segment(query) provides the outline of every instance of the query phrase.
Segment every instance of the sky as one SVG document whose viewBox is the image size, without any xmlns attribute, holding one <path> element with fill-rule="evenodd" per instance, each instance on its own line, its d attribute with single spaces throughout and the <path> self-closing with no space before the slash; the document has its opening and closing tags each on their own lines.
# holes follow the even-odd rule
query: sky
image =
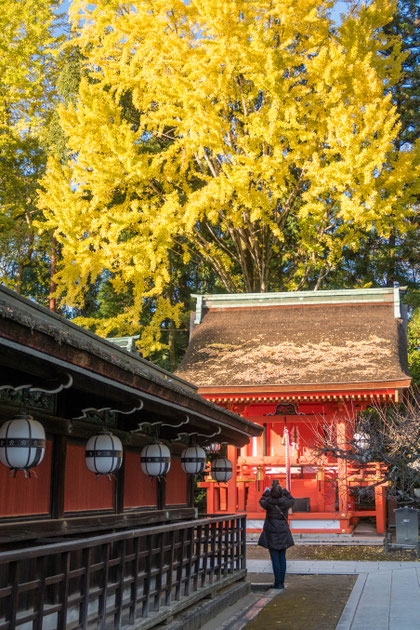
<svg viewBox="0 0 420 630">
<path fill-rule="evenodd" d="M 333 19 L 338 24 L 340 20 L 340 14 L 346 11 L 346 4 L 344 0 L 337 0 L 334 7 L 332 11 L 332 15 Z M 63 0 L 60 6 L 62 10 L 67 12 L 70 4 L 72 0 Z M 168 5 L 170 1 L 168 0 Z"/>
</svg>

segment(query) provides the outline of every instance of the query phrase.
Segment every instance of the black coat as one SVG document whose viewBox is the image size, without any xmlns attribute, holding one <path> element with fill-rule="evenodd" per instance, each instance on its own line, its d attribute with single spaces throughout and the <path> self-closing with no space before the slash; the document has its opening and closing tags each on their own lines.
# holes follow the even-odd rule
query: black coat
<svg viewBox="0 0 420 630">
<path fill-rule="evenodd" d="M 269 490 L 266 490 L 260 500 L 260 506 L 267 512 L 262 532 L 257 545 L 270 549 L 282 550 L 294 545 L 293 538 L 288 525 L 287 518 L 289 508 L 293 506 L 294 502 L 293 498 L 287 490 L 283 490 L 283 496 L 277 499 L 271 498 Z"/>
</svg>

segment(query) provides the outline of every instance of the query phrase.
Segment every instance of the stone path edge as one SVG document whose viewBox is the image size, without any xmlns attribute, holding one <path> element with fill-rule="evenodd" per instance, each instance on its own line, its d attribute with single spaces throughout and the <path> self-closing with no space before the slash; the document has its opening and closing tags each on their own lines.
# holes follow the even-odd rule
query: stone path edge
<svg viewBox="0 0 420 630">
<path fill-rule="evenodd" d="M 353 588 L 336 627 L 336 630 L 350 630 L 358 606 L 368 574 L 366 573 L 360 573 Z"/>
<path fill-rule="evenodd" d="M 245 613 L 239 613 L 236 617 L 225 624 L 221 630 L 241 630 L 260 613 L 263 608 L 277 595 L 279 594 L 279 591 L 274 589 L 269 589 L 264 596 L 259 599 L 246 610 Z"/>
</svg>

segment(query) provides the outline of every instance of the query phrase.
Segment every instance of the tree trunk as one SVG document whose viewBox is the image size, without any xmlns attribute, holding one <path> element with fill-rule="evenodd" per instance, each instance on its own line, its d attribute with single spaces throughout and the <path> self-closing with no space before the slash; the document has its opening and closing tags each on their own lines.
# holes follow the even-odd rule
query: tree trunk
<svg viewBox="0 0 420 630">
<path fill-rule="evenodd" d="M 170 371 L 173 372 L 176 367 L 176 358 L 175 337 L 175 333 L 174 322 L 170 320 L 169 325 L 168 341 L 169 349 L 169 355 Z"/>
<path fill-rule="evenodd" d="M 16 281 L 16 283 L 14 289 L 19 295 L 22 291 L 23 277 L 24 265 L 22 261 L 19 261 L 18 266 Z"/>
<path fill-rule="evenodd" d="M 51 257 L 50 280 L 50 291 L 49 308 L 51 311 L 56 312 L 56 302 L 55 293 L 57 286 L 53 279 L 56 272 L 56 265 L 57 243 L 55 237 L 52 237 L 51 248 Z"/>
<path fill-rule="evenodd" d="M 396 236 L 395 229 L 393 229 L 390 234 L 388 252 L 389 250 L 387 264 L 386 283 L 388 287 L 392 287 L 394 282 L 396 281 L 396 259 L 395 255 L 396 251 Z"/>
</svg>

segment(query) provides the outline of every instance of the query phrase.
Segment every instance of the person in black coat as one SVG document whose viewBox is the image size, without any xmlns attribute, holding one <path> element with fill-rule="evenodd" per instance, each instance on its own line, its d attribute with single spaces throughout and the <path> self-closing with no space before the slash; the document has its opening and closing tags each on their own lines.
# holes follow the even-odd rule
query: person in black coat
<svg viewBox="0 0 420 630">
<path fill-rule="evenodd" d="M 288 509 L 293 506 L 294 500 L 290 493 L 285 489 L 283 489 L 278 483 L 265 490 L 259 502 L 261 507 L 267 512 L 262 533 L 257 544 L 268 549 L 270 553 L 275 581 L 273 587 L 279 589 L 283 589 L 286 570 L 286 549 L 294 545 L 294 541 L 288 523 Z"/>
</svg>

